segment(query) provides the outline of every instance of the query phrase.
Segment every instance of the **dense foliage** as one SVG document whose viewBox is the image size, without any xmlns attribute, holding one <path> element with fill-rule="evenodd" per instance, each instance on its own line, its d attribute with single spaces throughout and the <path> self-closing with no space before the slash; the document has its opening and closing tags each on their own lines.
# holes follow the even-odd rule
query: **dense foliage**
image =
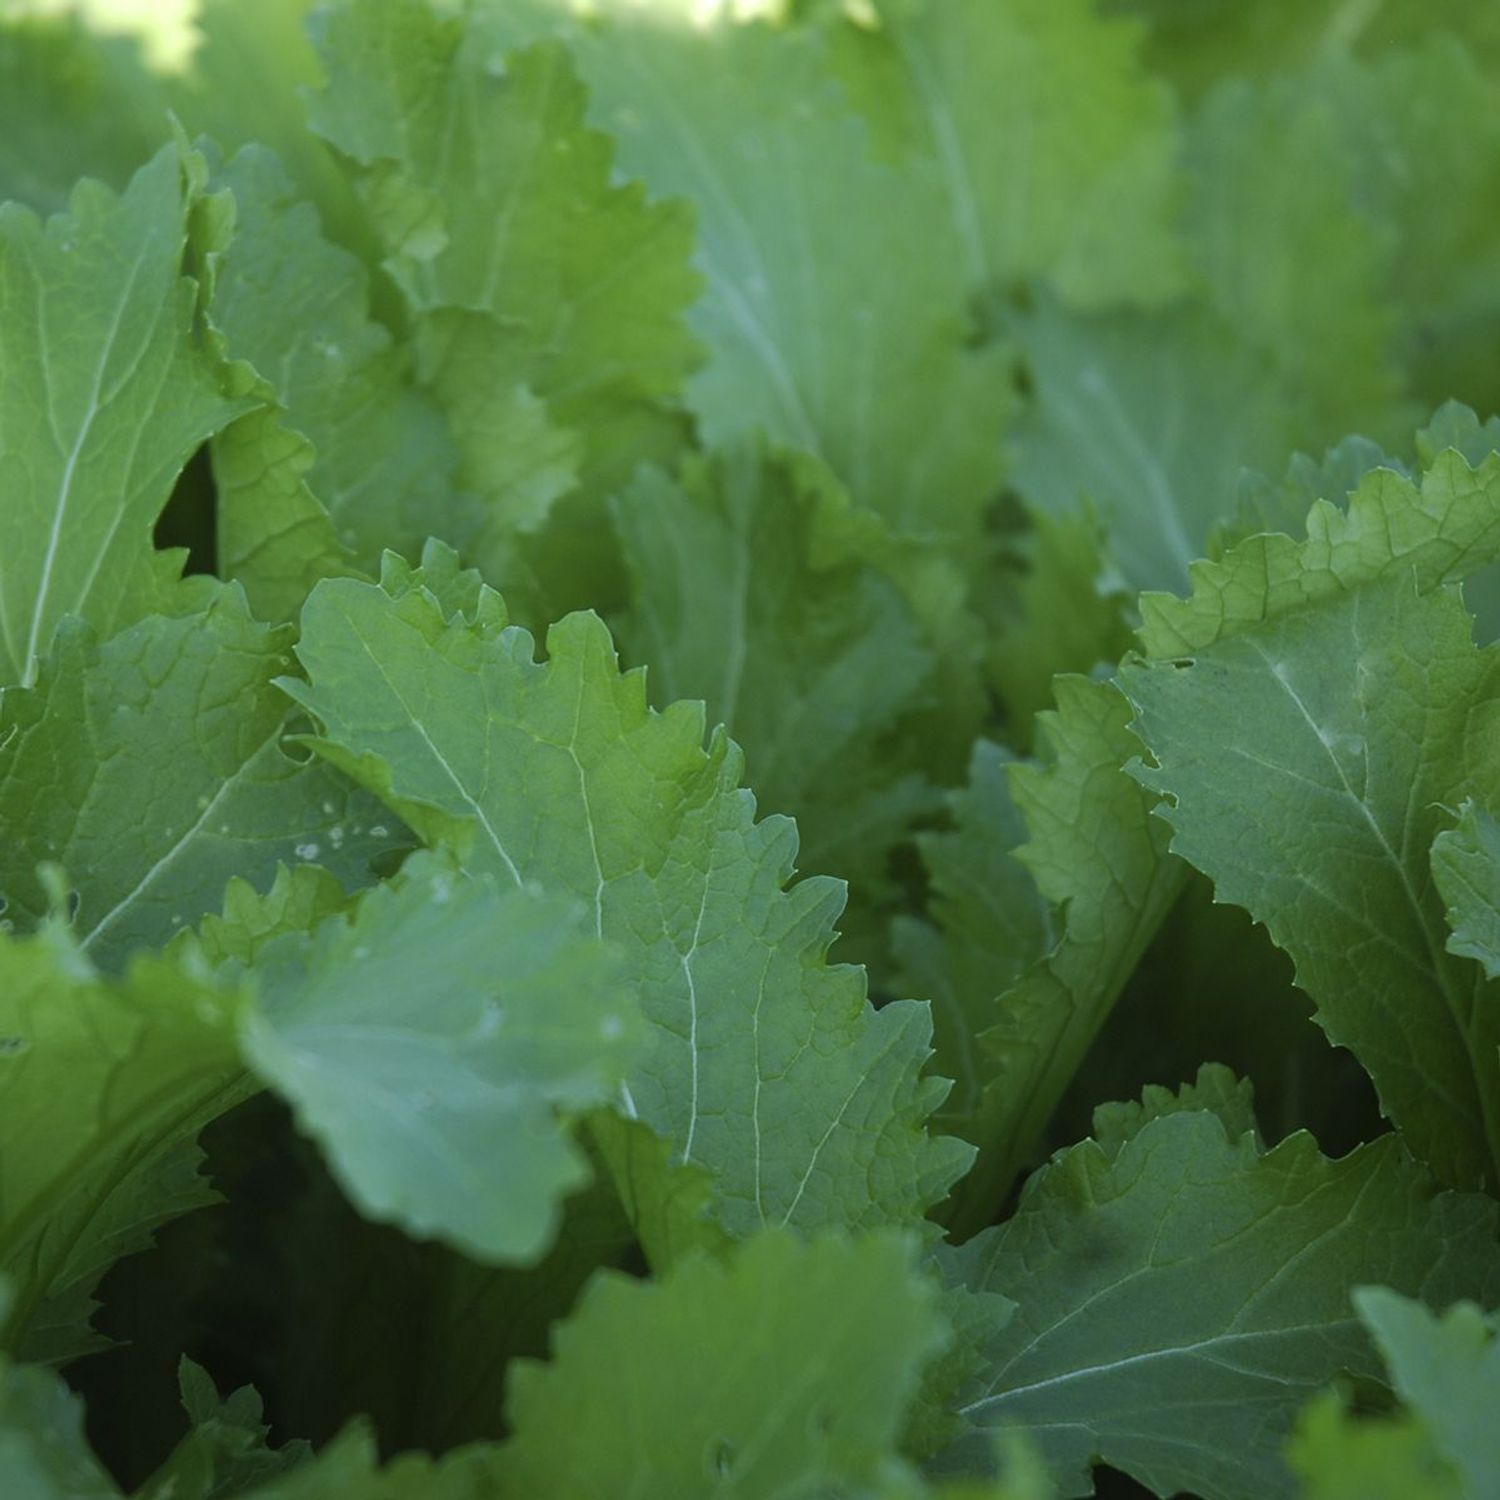
<svg viewBox="0 0 1500 1500">
<path fill-rule="evenodd" d="M 1500 280 L 1500 10 L 1468 0 L 854 0 L 735 7 L 662 0 L 203 0 L 194 51 L 171 64 L 84 18 L 0 6 L 0 1325 L 0 1495 L 28 1500 L 622 1500 L 1034 1500 L 1099 1492 L 1235 1500 L 1483 1500 L 1500 1484 L 1500 421 Z"/>
</svg>

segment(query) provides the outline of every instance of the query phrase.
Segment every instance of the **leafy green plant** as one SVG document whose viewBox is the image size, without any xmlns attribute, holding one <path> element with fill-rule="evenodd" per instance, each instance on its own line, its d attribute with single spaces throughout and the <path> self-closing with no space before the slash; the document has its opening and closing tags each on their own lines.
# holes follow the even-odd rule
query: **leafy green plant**
<svg viewBox="0 0 1500 1500">
<path fill-rule="evenodd" d="M 100 16 L 0 7 L 0 1495 L 53 1500 L 615 1500 L 1020 1500 L 1146 1493 L 1237 1500 L 1493 1495 L 1500 1287 L 1500 437 L 1500 295 L 1500 39 L 1483 7 L 1103 0 L 890 0 L 745 6 L 672 0 L 202 0 L 185 51 L 95 30 Z"/>
</svg>

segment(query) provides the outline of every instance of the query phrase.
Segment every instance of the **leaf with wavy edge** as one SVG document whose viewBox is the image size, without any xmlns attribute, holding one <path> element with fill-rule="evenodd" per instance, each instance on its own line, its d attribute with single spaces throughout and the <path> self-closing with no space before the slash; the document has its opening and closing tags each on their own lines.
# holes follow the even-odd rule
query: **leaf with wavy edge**
<svg viewBox="0 0 1500 1500">
<path fill-rule="evenodd" d="M 921 1124 L 947 1091 L 945 1082 L 920 1077 L 931 1029 L 926 1007 L 909 1001 L 870 1011 L 861 972 L 823 959 L 844 894 L 838 881 L 814 877 L 790 886 L 796 827 L 782 816 L 756 821 L 753 795 L 739 788 L 742 755 L 721 731 L 704 743 L 703 705 L 679 702 L 659 714 L 648 709 L 641 673 L 620 674 L 607 629 L 592 615 L 572 615 L 547 632 L 548 661 L 539 664 L 530 634 L 504 625 L 499 599 L 485 591 L 472 619 L 447 616 L 419 573 L 390 558 L 382 587 L 335 580 L 319 585 L 305 609 L 299 654 L 310 680 L 283 684 L 322 724 L 317 750 L 382 796 L 425 840 L 458 846 L 466 868 L 580 897 L 598 934 L 620 947 L 649 1023 L 652 1044 L 628 1077 L 624 1104 L 716 1177 L 722 1222 L 739 1235 L 766 1223 L 870 1225 L 908 1220 L 942 1197 L 966 1165 L 968 1153 L 957 1141 L 927 1138 Z"/>
</svg>

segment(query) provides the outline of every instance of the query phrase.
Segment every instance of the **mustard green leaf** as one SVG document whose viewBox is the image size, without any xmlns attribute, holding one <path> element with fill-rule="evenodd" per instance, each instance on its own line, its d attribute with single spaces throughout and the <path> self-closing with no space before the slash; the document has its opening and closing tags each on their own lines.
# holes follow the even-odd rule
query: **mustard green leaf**
<svg viewBox="0 0 1500 1500">
<path fill-rule="evenodd" d="M 1500 1436 L 1492 1418 L 1500 1394 L 1500 1348 L 1494 1319 L 1471 1302 L 1457 1302 L 1439 1317 L 1422 1304 L 1385 1286 L 1370 1286 L 1355 1291 L 1354 1304 L 1385 1360 L 1393 1388 L 1430 1434 L 1433 1445 L 1465 1481 L 1470 1495 L 1482 1495 L 1500 1472 Z"/>
<path fill-rule="evenodd" d="M 436 855 L 411 860 L 398 881 L 372 889 L 349 918 L 333 915 L 305 942 L 286 937 L 262 947 L 252 968 L 261 1004 L 247 1012 L 240 1032 L 248 1064 L 290 1103 L 301 1126 L 320 1143 L 339 1182 L 367 1217 L 400 1224 L 418 1238 L 438 1237 L 483 1261 L 518 1263 L 539 1260 L 556 1234 L 563 1196 L 588 1182 L 587 1163 L 568 1137 L 565 1118 L 601 1104 L 618 1090 L 641 1033 L 633 1002 L 580 905 L 523 888 L 503 888 L 489 875 L 463 879 Z"/>
<path fill-rule="evenodd" d="M 86 179 L 75 188 L 68 213 L 44 223 L 18 204 L 0 206 L 0 485 L 6 497 L 6 538 L 0 565 L 0 681 L 31 683 L 61 617 L 76 613 L 107 634 L 160 604 L 181 563 L 152 549 L 151 530 L 177 476 L 197 447 L 250 404 L 224 395 L 215 361 L 194 332 L 196 287 L 183 273 L 194 166 L 168 145 L 119 194 Z"/>
<path fill-rule="evenodd" d="M 249 1093 L 235 1045 L 236 996 L 190 977 L 169 960 L 139 958 L 122 981 L 101 979 L 62 930 L 50 927 L 29 938 L 0 937 L 0 1105 L 7 1126 L 0 1142 L 0 1267 L 15 1295 L 3 1333 L 4 1345 L 22 1358 L 59 1363 L 99 1344 L 89 1325 L 96 1283 L 116 1260 L 149 1244 L 156 1226 L 215 1199 L 198 1172 L 200 1128 Z"/>
<path fill-rule="evenodd" d="M 940 6 L 883 0 L 868 18 L 846 21 L 833 40 L 841 78 L 869 116 L 873 131 L 891 130 L 908 150 L 927 151 L 940 165 L 950 213 L 962 245 L 968 286 L 976 295 L 990 295 L 1035 278 L 1045 279 L 1070 306 L 1157 301 L 1180 288 L 1181 249 L 1175 227 L 1176 153 L 1173 113 L 1167 93 L 1140 65 L 1140 27 L 1101 15 L 1093 0 L 1035 0 L 999 7 L 968 0 Z"/>
<path fill-rule="evenodd" d="M 0 851 L 0 888 L 11 924 L 24 931 L 46 917 L 50 902 L 39 865 L 60 864 L 77 894 L 73 928 L 80 948 L 102 967 L 117 970 L 131 951 L 159 946 L 218 906 L 230 877 L 268 886 L 279 866 L 319 861 L 349 887 L 369 884 L 371 860 L 399 844 L 400 827 L 374 799 L 318 762 L 294 759 L 283 746 L 289 704 L 272 680 L 288 667 L 291 633 L 252 621 L 237 589 L 220 590 L 202 613 L 147 617 L 100 645 L 78 621 L 66 621 L 33 689 L 9 689 L 0 698 L 0 820 L 8 832 Z"/>
<path fill-rule="evenodd" d="M 1457 826 L 1438 834 L 1432 849 L 1432 873 L 1447 910 L 1447 920 L 1452 931 L 1447 944 L 1449 952 L 1480 962 L 1490 980 L 1500 978 L 1500 824 L 1485 810 L 1467 801 L 1461 810 Z"/>
<path fill-rule="evenodd" d="M 1214 526 L 1232 513 L 1242 469 L 1273 469 L 1303 437 L 1297 406 L 1267 361 L 1225 324 L 1204 310 L 1083 315 L 1069 312 L 1049 298 L 1011 321 L 1030 375 L 1034 398 L 1016 426 L 1016 488 L 1032 508 L 1049 516 L 1072 515 L 1086 501 L 1106 533 L 1109 557 L 1134 589 L 1179 586 Z"/>
<path fill-rule="evenodd" d="M 679 698 L 703 698 L 710 722 L 722 723 L 747 753 L 761 807 L 797 817 L 804 864 L 815 871 L 857 874 L 856 896 L 879 890 L 885 856 L 934 799 L 917 766 L 891 740 L 900 719 L 932 704 L 935 660 L 913 611 L 894 583 L 856 552 L 842 495 L 818 472 L 787 457 L 739 449 L 706 460 L 690 459 L 675 477 L 648 470 L 613 505 L 632 578 L 634 600 L 617 628 L 626 659 L 647 666 L 652 698 L 660 706 Z"/>
<path fill-rule="evenodd" d="M 939 165 L 926 157 L 899 165 L 878 159 L 868 129 L 834 79 L 819 37 L 807 31 L 760 25 L 694 25 L 685 5 L 673 2 L 655 8 L 609 2 L 589 25 L 566 27 L 553 13 L 540 29 L 563 29 L 591 95 L 591 118 L 618 138 L 620 165 L 655 192 L 687 199 L 697 211 L 697 265 L 707 284 L 689 322 L 710 356 L 689 386 L 688 401 L 711 443 L 763 434 L 777 443 L 821 456 L 855 497 L 910 542 L 973 538 L 1001 478 L 1001 435 L 1011 412 L 1008 360 L 998 349 L 971 347 L 966 266 Z M 538 25 L 497 7 L 491 29 L 500 35 Z"/>
<path fill-rule="evenodd" d="M 1092 1494 L 1089 1466 L 1100 1461 L 1124 1470 L 1159 1496 L 1185 1491 L 1214 1500 L 1261 1500 L 1295 1493 L 1281 1447 L 1303 1402 L 1342 1370 L 1377 1376 L 1380 1366 L 1349 1300 L 1352 1289 L 1374 1278 L 1440 1305 L 1458 1295 L 1492 1296 L 1500 1273 L 1493 1204 L 1479 1197 L 1435 1193 L 1430 1178 L 1388 1137 L 1333 1162 L 1302 1132 L 1262 1155 L 1252 1134 L 1232 1138 L 1214 1111 L 1186 1110 L 1158 1115 L 1110 1150 L 1090 1140 L 1063 1153 L 1028 1182 L 1014 1217 L 953 1253 L 952 1271 L 963 1285 L 1012 1298 L 1016 1313 L 990 1344 L 990 1363 L 968 1394 L 962 1410 L 977 1427 L 1017 1427 L 1037 1444 L 1065 1495 Z"/>
<path fill-rule="evenodd" d="M 544 663 L 526 631 L 501 627 L 498 600 L 485 619 L 447 618 L 419 575 L 392 567 L 385 588 L 338 580 L 319 585 L 305 609 L 299 654 L 310 680 L 283 684 L 322 725 L 317 748 L 375 791 L 427 841 L 455 844 L 470 872 L 574 895 L 585 903 L 594 931 L 620 948 L 649 1024 L 650 1045 L 628 1076 L 622 1104 L 716 1178 L 718 1212 L 736 1235 L 768 1223 L 875 1225 L 906 1220 L 945 1195 L 968 1156 L 956 1141 L 928 1138 L 922 1126 L 948 1086 L 920 1076 L 931 1031 L 926 1007 L 905 1001 L 871 1012 L 861 972 L 823 959 L 844 894 L 838 882 L 816 876 L 789 886 L 796 852 L 796 825 L 782 816 L 756 821 L 754 798 L 740 787 L 742 754 L 720 731 L 705 744 L 703 706 L 679 701 L 658 714 L 647 707 L 641 673 L 620 674 L 608 630 L 592 615 L 572 615 L 548 631 Z"/>
<path fill-rule="evenodd" d="M 853 1493 L 894 1464 L 903 1415 L 927 1361 L 942 1349 L 948 1333 L 936 1305 L 936 1287 L 913 1266 L 912 1241 L 887 1231 L 856 1240 L 827 1236 L 805 1245 L 782 1231 L 755 1235 L 724 1264 L 702 1256 L 686 1262 L 656 1285 L 605 1273 L 588 1289 L 575 1312 L 555 1333 L 551 1363 L 519 1366 L 512 1380 L 507 1412 L 514 1432 L 498 1457 L 500 1484 L 523 1494 L 556 1494 L 603 1500 L 631 1491 L 680 1497 L 773 1497 L 802 1488 L 811 1493 Z"/>
<path fill-rule="evenodd" d="M 353 255 L 324 238 L 314 206 L 298 198 L 280 162 L 262 147 L 245 147 L 213 174 L 212 185 L 234 198 L 233 235 L 215 261 L 208 313 L 229 357 L 251 367 L 247 377 L 268 404 L 217 435 L 212 450 L 217 491 L 219 571 L 242 582 L 258 612 L 276 619 L 293 617 L 318 577 L 375 567 L 384 547 L 415 552 L 441 516 L 455 545 L 466 541 L 474 523 L 455 491 L 447 432 L 436 406 L 411 386 L 390 333 L 370 316 L 366 271 Z"/>
</svg>

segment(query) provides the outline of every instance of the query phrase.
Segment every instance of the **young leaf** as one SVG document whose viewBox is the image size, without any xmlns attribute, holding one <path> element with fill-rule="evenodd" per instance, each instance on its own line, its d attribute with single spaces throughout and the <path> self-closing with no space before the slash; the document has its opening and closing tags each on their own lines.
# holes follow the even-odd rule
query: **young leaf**
<svg viewBox="0 0 1500 1500">
<path fill-rule="evenodd" d="M 0 699 L 0 818 L 8 833 L 0 849 L 0 885 L 10 922 L 25 931 L 47 915 L 50 899 L 38 865 L 59 863 L 77 891 L 74 933 L 82 950 L 103 968 L 118 969 L 131 951 L 158 946 L 215 907 L 230 876 L 268 885 L 279 865 L 319 859 L 350 887 L 369 883 L 371 859 L 392 847 L 394 822 L 373 799 L 319 763 L 294 761 L 283 749 L 288 704 L 271 680 L 287 666 L 291 632 L 253 622 L 237 589 L 219 590 L 203 613 L 147 617 L 99 646 L 76 620 L 65 624 L 34 688 L 7 690 Z"/>
<path fill-rule="evenodd" d="M 15 1295 L 2 1341 L 21 1358 L 60 1363 L 99 1344 L 89 1325 L 92 1291 L 114 1261 L 147 1245 L 155 1228 L 168 1219 L 215 1200 L 198 1173 L 197 1135 L 202 1126 L 249 1093 L 235 1047 L 233 1021 L 237 998 L 193 980 L 168 960 L 142 958 L 116 983 L 97 977 L 62 930 L 51 926 L 29 939 L 0 938 L 0 1110 L 7 1124 L 0 1142 L 0 1271 L 10 1278 Z"/>
<path fill-rule="evenodd" d="M 1390 1137 L 1330 1162 L 1307 1134 L 1296 1134 L 1263 1156 L 1252 1135 L 1232 1136 L 1216 1112 L 1158 1110 L 1134 1131 L 1070 1148 L 1028 1182 L 1015 1217 L 953 1252 L 952 1273 L 971 1289 L 1004 1294 L 1018 1304 L 1013 1318 L 989 1344 L 989 1364 L 962 1407 L 976 1427 L 1018 1427 L 1039 1446 L 1065 1495 L 1092 1494 L 1089 1464 L 1102 1461 L 1127 1472 L 1159 1496 L 1187 1491 L 1210 1500 L 1265 1500 L 1294 1493 L 1280 1445 L 1303 1401 L 1342 1370 L 1375 1375 L 1379 1367 L 1349 1303 L 1350 1288 L 1375 1278 L 1440 1304 L 1458 1295 L 1493 1296 L 1500 1288 L 1494 1205 L 1476 1197 L 1440 1194 Z"/>
<path fill-rule="evenodd" d="M 949 972 L 947 983 L 964 986 L 958 998 L 976 1038 L 967 1069 L 980 1085 L 961 1132 L 980 1147 L 979 1161 L 960 1186 L 954 1224 L 959 1233 L 989 1224 L 1017 1173 L 1032 1159 L 1045 1127 L 1153 935 L 1182 888 L 1183 866 L 1167 855 L 1165 831 L 1151 813 L 1151 801 L 1122 769 L 1140 748 L 1127 726 L 1129 706 L 1113 685 L 1062 676 L 1055 682 L 1057 708 L 1037 717 L 1044 759 L 1011 769 L 1010 793 L 1031 837 L 1011 854 L 1003 854 L 1015 826 L 1003 798 L 973 799 L 966 810 L 977 823 L 965 837 L 987 843 L 1008 887 L 1015 891 L 1019 865 L 1026 866 L 1040 896 L 1063 914 L 1049 926 L 1056 938 L 1045 948 L 1016 952 L 1001 968 L 991 959 L 975 973 Z M 947 903 L 949 953 L 956 959 L 994 942 L 994 919 L 971 907 Z M 1018 976 L 1000 987 L 1007 967 Z"/>
<path fill-rule="evenodd" d="M 948 1338 L 933 1288 L 913 1266 L 911 1241 L 887 1232 L 856 1240 L 828 1236 L 807 1245 L 774 1230 L 754 1236 L 724 1266 L 704 1256 L 690 1260 L 654 1286 L 605 1273 L 590 1286 L 574 1315 L 555 1332 L 552 1363 L 517 1367 L 507 1408 L 514 1434 L 498 1455 L 497 1474 L 507 1492 L 609 1500 L 630 1489 L 659 1495 L 773 1497 L 792 1491 L 855 1493 L 893 1464 L 905 1412 L 925 1366 Z M 562 1429 L 576 1436 L 560 1444 Z"/>
<path fill-rule="evenodd" d="M 619 947 L 649 1023 L 651 1045 L 627 1078 L 626 1102 L 687 1160 L 714 1173 L 722 1221 L 738 1235 L 765 1224 L 823 1225 L 904 1222 L 944 1195 L 966 1162 L 959 1142 L 927 1138 L 921 1124 L 947 1091 L 944 1082 L 919 1077 L 931 1025 L 925 1007 L 906 1001 L 871 1012 L 860 971 L 824 962 L 843 895 L 838 882 L 816 877 L 787 888 L 796 851 L 796 826 L 781 816 L 756 821 L 753 796 L 739 787 L 743 757 L 721 731 L 704 748 L 702 704 L 676 703 L 660 714 L 648 710 L 641 673 L 620 675 L 607 629 L 594 616 L 572 615 L 548 631 L 546 664 L 537 662 L 529 633 L 500 627 L 504 614 L 491 594 L 473 622 L 447 618 L 423 580 L 392 560 L 383 588 L 337 580 L 320 585 L 306 606 L 299 654 L 311 681 L 283 684 L 322 724 L 317 749 L 373 789 L 428 841 L 455 844 L 468 870 L 579 897 L 595 931 Z"/>
<path fill-rule="evenodd" d="M 6 543 L 0 558 L 0 683 L 32 683 L 61 617 L 80 614 L 105 635 L 161 604 L 181 562 L 152 548 L 151 530 L 179 473 L 199 444 L 251 404 L 222 394 L 214 361 L 193 336 L 195 286 L 181 274 L 194 188 L 186 180 L 198 167 L 169 145 L 139 172 L 121 196 L 87 179 L 74 190 L 69 213 L 43 223 L 15 203 L 0 206 L 0 469 L 7 502 Z"/>
<path fill-rule="evenodd" d="M 580 906 L 524 888 L 504 888 L 490 875 L 463 880 L 434 855 L 410 861 L 398 882 L 370 891 L 349 921 L 334 915 L 306 943 L 287 938 L 263 948 L 252 969 L 261 999 L 242 1024 L 242 1043 L 251 1068 L 290 1102 L 301 1126 L 321 1143 L 335 1175 L 361 1210 L 376 1220 L 399 1223 L 416 1237 L 438 1237 L 483 1261 L 533 1263 L 551 1246 L 564 1196 L 588 1181 L 587 1166 L 557 1116 L 595 1107 L 616 1094 L 640 1037 L 631 999 Z"/>
<path fill-rule="evenodd" d="M 1384 1421 L 1355 1421 L 1337 1393 L 1328 1393 L 1311 1403 L 1303 1414 L 1287 1450 L 1288 1463 L 1301 1481 L 1300 1500 L 1469 1500 L 1458 1476 L 1434 1449 L 1430 1435 L 1420 1423 L 1406 1416 Z"/>
</svg>

